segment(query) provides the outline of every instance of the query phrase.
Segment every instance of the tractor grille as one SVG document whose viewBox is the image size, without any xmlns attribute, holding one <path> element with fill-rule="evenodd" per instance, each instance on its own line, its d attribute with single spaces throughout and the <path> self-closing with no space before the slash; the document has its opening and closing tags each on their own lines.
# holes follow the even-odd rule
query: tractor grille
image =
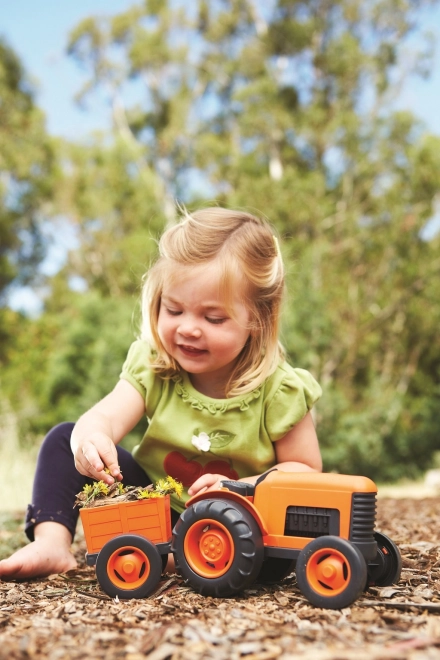
<svg viewBox="0 0 440 660">
<path fill-rule="evenodd" d="M 354 543 L 361 544 L 371 542 L 374 537 L 376 510 L 376 493 L 354 493 L 352 499 L 352 512 L 350 528 L 350 540 Z"/>
<path fill-rule="evenodd" d="M 284 535 L 289 536 L 312 538 L 329 535 L 339 535 L 339 511 L 335 509 L 318 508 L 295 506 L 289 506 L 286 511 L 286 515 Z"/>
</svg>

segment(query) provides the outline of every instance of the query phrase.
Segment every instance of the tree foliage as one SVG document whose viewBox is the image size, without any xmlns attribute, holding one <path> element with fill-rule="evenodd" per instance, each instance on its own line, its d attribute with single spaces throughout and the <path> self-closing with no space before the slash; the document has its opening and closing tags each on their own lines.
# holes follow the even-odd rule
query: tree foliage
<svg viewBox="0 0 440 660">
<path fill-rule="evenodd" d="M 10 337 L 8 326 L 8 315 L 4 308 L 6 291 L 13 281 L 20 284 L 28 282 L 44 254 L 44 244 L 41 233 L 41 225 L 45 207 L 50 199 L 55 171 L 54 157 L 52 141 L 45 131 L 43 114 L 35 104 L 31 86 L 16 55 L 4 41 L 0 40 L 0 238 L 0 363 L 6 358 L 4 348 Z"/>
<path fill-rule="evenodd" d="M 415 116 L 395 108 L 396 91 L 403 76 L 429 71 L 430 41 L 409 63 L 405 45 L 415 31 L 424 3 L 417 0 L 400 3 L 390 0 L 315 0 L 305 3 L 294 0 L 219 0 L 190 2 L 148 0 L 110 18 L 85 18 L 71 33 L 67 51 L 89 75 L 78 97 L 83 103 L 99 89 L 107 95 L 113 123 L 112 135 L 62 147 L 63 174 L 56 205 L 76 230 L 77 246 L 71 249 L 65 268 L 52 279 L 46 310 L 39 323 L 55 316 L 70 318 L 65 303 L 74 282 L 82 282 L 84 304 L 112 305 L 126 309 L 154 252 L 154 239 L 166 222 L 174 221 L 176 199 L 192 208 L 208 202 L 265 213 L 282 236 L 289 281 L 283 340 L 293 363 L 309 368 L 323 385 L 324 395 L 316 412 L 326 469 L 361 473 L 385 479 L 414 474 L 428 465 L 437 446 L 440 352 L 436 338 L 439 321 L 439 234 L 427 235 L 426 227 L 435 214 L 440 185 L 440 136 L 429 135 Z M 81 376 L 82 346 L 86 365 L 97 359 L 96 383 L 105 364 L 103 324 L 89 318 L 76 297 L 75 313 L 83 314 L 78 335 L 64 329 L 45 363 L 43 381 L 56 399 L 39 400 L 42 420 L 50 401 L 59 416 L 89 405 L 92 393 Z M 123 346 L 113 362 L 119 369 Z"/>
</svg>

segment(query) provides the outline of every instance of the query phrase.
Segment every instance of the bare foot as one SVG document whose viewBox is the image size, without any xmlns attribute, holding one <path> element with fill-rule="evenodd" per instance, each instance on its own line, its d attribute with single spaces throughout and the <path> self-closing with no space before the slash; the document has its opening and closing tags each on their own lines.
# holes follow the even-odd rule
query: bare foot
<svg viewBox="0 0 440 660">
<path fill-rule="evenodd" d="M 70 551 L 71 539 L 70 532 L 62 525 L 52 522 L 45 522 L 35 526 L 35 540 L 17 551 L 10 557 L 0 562 L 0 579 L 6 580 L 21 579 L 26 579 L 34 577 L 43 577 L 53 574 L 62 573 L 77 567 L 77 563 Z"/>
</svg>

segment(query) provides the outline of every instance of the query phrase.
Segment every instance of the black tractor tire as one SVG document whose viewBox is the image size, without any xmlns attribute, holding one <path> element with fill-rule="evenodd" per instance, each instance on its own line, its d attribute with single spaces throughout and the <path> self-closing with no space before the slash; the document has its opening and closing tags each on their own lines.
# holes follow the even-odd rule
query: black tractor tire
<svg viewBox="0 0 440 660">
<path fill-rule="evenodd" d="M 105 593 L 112 597 L 118 597 L 122 599 L 144 598 L 152 593 L 156 588 L 160 581 L 162 569 L 162 559 L 155 545 L 147 539 L 137 535 L 126 534 L 115 537 L 106 543 L 98 555 L 96 563 L 96 573 L 99 584 Z"/>
<path fill-rule="evenodd" d="M 402 568 L 402 561 L 399 549 L 393 541 L 388 537 L 380 532 L 376 532 L 374 536 L 377 543 L 377 551 L 376 558 L 368 563 L 367 570 L 368 575 L 367 582 L 367 586 L 374 586 L 381 587 L 390 586 L 399 582 Z"/>
<path fill-rule="evenodd" d="M 305 597 L 316 607 L 331 609 L 342 609 L 351 605 L 360 595 L 364 589 L 367 578 L 367 568 L 365 559 L 359 549 L 347 540 L 334 536 L 321 536 L 308 543 L 301 551 L 296 564 L 296 573 L 298 586 Z"/>
<path fill-rule="evenodd" d="M 252 514 L 240 504 L 233 501 L 218 498 L 198 501 L 184 511 L 173 530 L 172 549 L 175 559 L 176 569 L 194 590 L 203 595 L 218 597 L 226 597 L 236 594 L 255 581 L 261 569 L 264 556 L 264 550 L 261 531 Z"/>
</svg>

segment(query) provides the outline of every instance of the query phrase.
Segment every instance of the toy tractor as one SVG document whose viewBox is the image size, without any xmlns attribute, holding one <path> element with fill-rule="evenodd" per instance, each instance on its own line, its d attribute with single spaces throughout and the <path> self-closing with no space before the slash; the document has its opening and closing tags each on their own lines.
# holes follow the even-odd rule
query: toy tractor
<svg viewBox="0 0 440 660">
<path fill-rule="evenodd" d="M 376 497 L 377 489 L 374 483 L 366 477 L 315 473 L 289 473 L 273 470 L 262 475 L 254 485 L 238 481 L 224 481 L 222 489 L 202 493 L 189 500 L 172 533 L 165 514 L 163 526 L 155 524 L 155 536 L 146 520 L 155 516 L 145 512 L 150 505 L 167 508 L 166 498 L 82 510 L 81 515 L 86 532 L 89 565 L 95 562 L 98 581 L 109 595 L 124 598 L 141 598 L 152 592 L 157 584 L 169 549 L 173 552 L 177 571 L 195 591 L 207 596 L 227 597 L 238 593 L 255 582 L 276 583 L 295 570 L 299 589 L 312 605 L 323 608 L 340 609 L 351 605 L 369 585 L 386 586 L 398 582 L 401 570 L 400 552 L 392 540 L 375 530 Z M 91 518 L 106 509 L 144 506 L 143 521 L 128 525 L 121 519 L 129 514 L 113 514 L 117 522 L 111 529 L 105 522 L 100 536 L 90 529 L 95 525 Z M 89 538 L 97 541 L 89 546 Z"/>
</svg>

